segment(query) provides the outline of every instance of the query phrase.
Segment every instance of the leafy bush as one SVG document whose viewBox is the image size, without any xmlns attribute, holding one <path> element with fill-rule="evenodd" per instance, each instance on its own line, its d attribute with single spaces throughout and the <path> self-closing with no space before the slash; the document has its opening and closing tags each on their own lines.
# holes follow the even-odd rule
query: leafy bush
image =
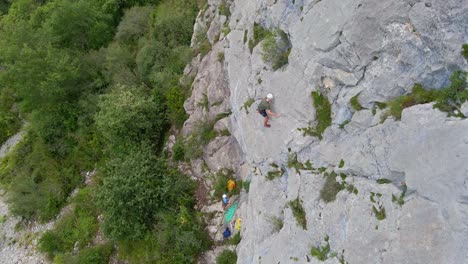
<svg viewBox="0 0 468 264">
<path fill-rule="evenodd" d="M 124 15 L 120 23 L 119 23 L 115 37 L 118 41 L 134 41 L 143 36 L 149 29 L 150 23 L 149 24 L 151 14 L 155 8 L 151 6 L 135 6 L 125 11 Z"/>
<path fill-rule="evenodd" d="M 166 94 L 166 102 L 168 114 L 169 121 L 173 124 L 178 128 L 182 128 L 183 124 L 188 117 L 183 106 L 185 99 L 185 95 L 180 87 L 174 86 Z"/>
<path fill-rule="evenodd" d="M 302 227 L 303 229 L 307 230 L 307 227 L 306 214 L 302 205 L 302 202 L 299 198 L 299 197 L 294 200 L 288 202 L 288 205 L 291 209 L 298 225 Z"/>
<path fill-rule="evenodd" d="M 181 139 L 178 139 L 174 145 L 172 151 L 173 149 L 173 155 L 172 157 L 174 161 L 181 161 L 185 160 L 185 150 L 184 141 L 181 137 Z"/>
<path fill-rule="evenodd" d="M 238 245 L 240 242 L 241 241 L 241 237 L 240 232 L 237 232 L 228 242 L 228 244 L 233 245 Z"/>
<path fill-rule="evenodd" d="M 228 250 L 224 250 L 216 259 L 216 264 L 236 264 L 237 262 L 237 255 L 235 251 Z"/>
<path fill-rule="evenodd" d="M 147 233 L 143 239 L 139 240 L 127 240 L 119 242 L 119 254 L 123 259 L 127 260 L 131 263 L 162 263 L 166 264 L 179 263 L 196 263 L 199 254 L 209 248 L 211 243 L 208 236 L 204 231 L 201 218 L 196 216 L 194 212 L 188 207 L 182 206 L 173 208 L 168 211 L 159 213 L 156 222 L 156 226 L 152 231 Z M 192 197 L 186 197 L 192 199 Z"/>
<path fill-rule="evenodd" d="M 121 86 L 116 87 L 108 94 L 101 96 L 99 103 L 98 103 L 100 110 L 96 116 L 96 124 L 99 131 L 109 144 L 111 151 L 123 151 L 131 145 L 135 143 L 147 140 L 148 141 L 158 143 L 162 140 L 166 125 L 166 118 L 162 104 L 156 99 L 149 96 L 140 88 Z"/>
<path fill-rule="evenodd" d="M 271 65 L 273 70 L 276 70 L 282 67 L 288 63 L 288 59 L 291 49 L 291 44 L 287 35 L 283 30 L 277 29 L 273 34 L 269 34 L 266 36 L 262 46 L 263 50 L 262 57 L 263 61 Z"/>
</svg>

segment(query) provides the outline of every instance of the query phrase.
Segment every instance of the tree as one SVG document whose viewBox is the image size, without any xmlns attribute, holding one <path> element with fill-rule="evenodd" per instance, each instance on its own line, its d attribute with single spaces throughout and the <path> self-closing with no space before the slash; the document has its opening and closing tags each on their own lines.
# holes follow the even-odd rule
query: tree
<svg viewBox="0 0 468 264">
<path fill-rule="evenodd" d="M 156 213 L 164 201 L 164 188 L 162 181 L 167 172 L 167 168 L 164 162 L 153 154 L 150 146 L 146 145 L 134 146 L 128 151 L 128 155 L 122 155 L 108 162 L 104 170 L 104 177 L 102 186 L 98 187 L 97 199 L 97 203 L 103 212 L 104 216 L 104 231 L 110 238 L 119 240 L 126 239 L 137 239 L 142 238 L 151 227 Z"/>
<path fill-rule="evenodd" d="M 96 123 L 97 127 L 100 132 L 108 142 L 111 150 L 119 151 L 123 151 L 128 147 L 141 142 L 148 142 L 158 147 L 163 137 L 163 133 L 166 127 L 166 117 L 163 103 L 160 99 L 147 95 L 141 88 L 119 85 L 108 94 L 101 96 L 98 105 L 100 109 L 96 116 Z"/>
</svg>

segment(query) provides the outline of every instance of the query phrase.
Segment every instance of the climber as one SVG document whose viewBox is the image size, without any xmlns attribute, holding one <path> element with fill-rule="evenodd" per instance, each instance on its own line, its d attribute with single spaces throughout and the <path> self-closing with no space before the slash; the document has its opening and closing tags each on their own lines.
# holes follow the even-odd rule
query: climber
<svg viewBox="0 0 468 264">
<path fill-rule="evenodd" d="M 271 111 L 270 108 L 270 102 L 272 101 L 273 97 L 273 95 L 272 94 L 268 94 L 265 99 L 262 99 L 257 108 L 257 110 L 264 118 L 265 116 L 264 122 L 264 126 L 268 128 L 272 126 L 269 124 L 268 123 L 269 119 L 269 115 L 277 117 L 281 116 L 280 115 Z"/>
<path fill-rule="evenodd" d="M 227 194 L 223 194 L 222 197 L 222 206 L 224 211 L 229 202 L 229 197 L 228 199 Z"/>
<path fill-rule="evenodd" d="M 227 188 L 230 193 L 236 186 L 236 185 L 235 181 L 234 181 L 230 179 L 231 180 L 228 180 L 227 184 Z"/>
</svg>

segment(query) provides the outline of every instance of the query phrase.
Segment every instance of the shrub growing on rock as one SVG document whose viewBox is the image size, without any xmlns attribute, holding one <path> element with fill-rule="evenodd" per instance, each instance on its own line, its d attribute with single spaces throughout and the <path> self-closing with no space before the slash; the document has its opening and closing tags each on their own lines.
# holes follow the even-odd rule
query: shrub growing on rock
<svg viewBox="0 0 468 264">
<path fill-rule="evenodd" d="M 271 65 L 272 69 L 276 70 L 282 67 L 288 63 L 288 58 L 291 51 L 291 44 L 287 35 L 284 31 L 278 29 L 272 34 L 268 34 L 265 39 L 262 46 L 263 50 L 262 57 L 263 61 Z"/>
<path fill-rule="evenodd" d="M 216 264 L 236 264 L 237 262 L 237 255 L 235 251 L 228 250 L 224 250 L 216 259 Z"/>
</svg>

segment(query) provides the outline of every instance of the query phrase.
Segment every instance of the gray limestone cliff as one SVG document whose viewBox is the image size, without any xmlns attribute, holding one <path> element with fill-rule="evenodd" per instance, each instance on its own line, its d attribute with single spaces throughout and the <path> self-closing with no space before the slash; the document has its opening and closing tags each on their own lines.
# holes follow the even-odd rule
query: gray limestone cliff
<svg viewBox="0 0 468 264">
<path fill-rule="evenodd" d="M 204 179 L 207 166 L 210 171 L 232 168 L 240 180 L 251 182 L 249 192 L 242 191 L 236 217 L 242 218 L 241 241 L 236 248 L 239 263 L 322 263 L 311 254 L 312 247 L 326 246 L 325 237 L 329 238 L 330 253 L 326 254 L 324 263 L 416 263 L 452 264 L 468 263 L 468 119 L 449 116 L 435 108 L 432 103 L 416 105 L 403 110 L 401 121 L 386 116 L 376 105 L 410 92 L 415 82 L 432 89 L 440 89 L 450 84 L 449 77 L 456 70 L 468 70 L 467 61 L 460 54 L 461 46 L 468 41 L 468 1 L 464 0 L 237 0 L 231 1 L 209 0 L 206 9 L 200 12 L 195 27 L 193 45 L 200 45 L 200 39 L 205 37 L 212 49 L 205 55 L 200 54 L 186 69 L 186 74 L 193 77 L 192 95 L 184 105 L 189 117 L 181 133 L 187 137 L 196 131 L 197 124 L 214 120 L 216 131 L 228 130 L 230 134 L 217 137 L 204 147 L 202 158 L 191 161 L 194 176 Z M 272 31 L 280 30 L 287 37 L 291 49 L 286 63 L 276 70 L 263 60 L 262 42 L 255 44 L 254 27 Z M 317 114 L 310 95 L 314 91 L 320 91 L 331 104 L 331 125 L 324 131 L 322 140 L 303 134 L 298 128 L 315 126 Z M 271 128 L 263 128 L 263 119 L 256 111 L 256 104 L 268 93 L 274 93 L 273 109 L 282 115 L 271 120 Z M 341 187 L 334 201 L 324 202 L 320 194 L 329 177 L 336 177 L 330 181 Z M 305 213 L 305 228 L 297 224 L 290 201 L 298 199 Z M 271 164 L 276 164 L 285 171 L 273 180 L 267 180 L 268 172 L 276 170 Z M 219 239 L 219 218 L 211 226 L 210 233 Z M 349 103 L 354 97 L 364 109 L 358 111 Z M 213 257 L 208 257 L 201 262 L 214 262 Z M 298 165 L 297 170 L 291 166 L 291 159 Z M 216 210 L 206 205 L 205 211 Z M 461 111 L 467 111 L 466 103 Z"/>
</svg>

